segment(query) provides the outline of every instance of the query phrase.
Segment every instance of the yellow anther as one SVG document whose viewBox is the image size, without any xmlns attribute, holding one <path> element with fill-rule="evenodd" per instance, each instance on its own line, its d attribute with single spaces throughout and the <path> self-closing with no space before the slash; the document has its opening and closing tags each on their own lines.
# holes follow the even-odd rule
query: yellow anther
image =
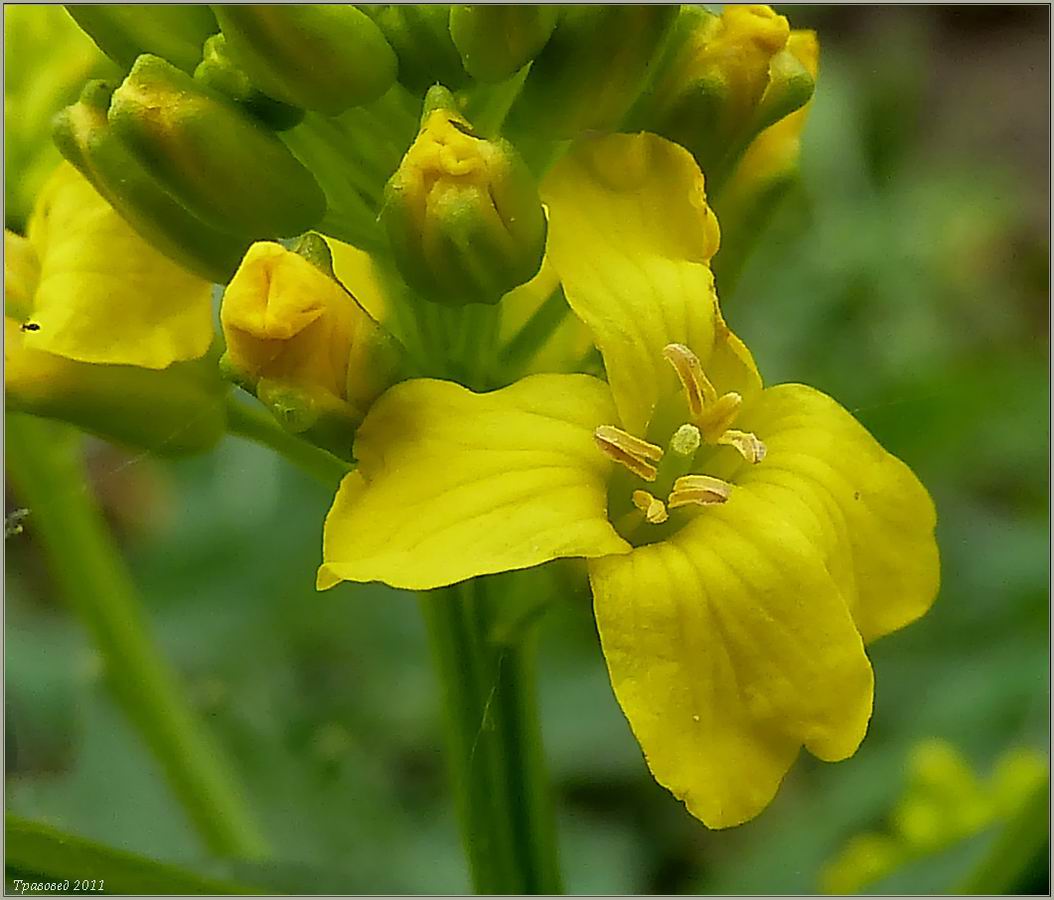
<svg viewBox="0 0 1054 900">
<path fill-rule="evenodd" d="M 720 479 L 704 475 L 688 475 L 677 479 L 667 501 L 668 509 L 673 509 L 688 505 L 714 505 L 726 502 L 730 496 L 732 485 Z"/>
<path fill-rule="evenodd" d="M 632 495 L 632 502 L 639 510 L 645 514 L 645 519 L 652 524 L 660 524 L 668 520 L 668 514 L 665 504 L 648 492 L 643 490 L 635 490 Z"/>
<path fill-rule="evenodd" d="M 684 388 L 692 418 L 699 419 L 703 414 L 705 407 L 717 399 L 716 391 L 704 374 L 701 363 L 697 356 L 686 345 L 674 343 L 666 346 L 663 350 L 663 356 L 673 367 Z"/>
<path fill-rule="evenodd" d="M 609 458 L 622 465 L 645 481 L 655 481 L 657 469 L 653 463 L 662 459 L 663 453 L 662 448 L 634 436 L 614 426 L 604 425 L 598 427 L 594 433 L 594 437 L 598 446 Z"/>
<path fill-rule="evenodd" d="M 742 402 L 742 396 L 735 392 L 729 392 L 716 399 L 705 411 L 697 422 L 708 443 L 714 443 L 728 430 L 738 415 Z"/>
<path fill-rule="evenodd" d="M 767 452 L 766 446 L 755 434 L 736 430 L 726 430 L 718 440 L 719 444 L 733 447 L 749 462 L 753 464 L 759 463 L 764 459 Z"/>
</svg>

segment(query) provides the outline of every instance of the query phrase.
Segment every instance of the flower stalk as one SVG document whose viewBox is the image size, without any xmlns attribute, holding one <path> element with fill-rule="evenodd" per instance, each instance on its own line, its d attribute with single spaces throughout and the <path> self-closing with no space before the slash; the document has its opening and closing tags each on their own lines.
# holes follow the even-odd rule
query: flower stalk
<svg viewBox="0 0 1054 900">
<path fill-rule="evenodd" d="M 117 700 L 161 766 L 169 785 L 205 845 L 219 855 L 246 858 L 262 857 L 266 846 L 230 768 L 183 693 L 177 677 L 151 634 L 136 588 L 97 504 L 85 486 L 85 474 L 76 431 L 24 415 L 8 415 L 6 421 L 7 469 L 24 505 L 30 510 L 31 526 L 48 559 L 49 569 L 71 609 L 90 633 L 103 662 L 108 683 Z"/>
</svg>

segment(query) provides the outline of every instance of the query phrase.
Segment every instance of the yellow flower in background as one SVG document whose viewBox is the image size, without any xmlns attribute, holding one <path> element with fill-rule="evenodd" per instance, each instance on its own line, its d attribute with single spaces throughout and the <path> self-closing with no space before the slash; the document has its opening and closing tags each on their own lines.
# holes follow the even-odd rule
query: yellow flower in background
<svg viewBox="0 0 1054 900">
<path fill-rule="evenodd" d="M 37 277 L 34 286 L 20 289 L 32 298 L 23 303 L 27 324 L 26 347 L 83 362 L 128 365 L 161 370 L 174 362 L 199 358 L 206 353 L 212 340 L 211 284 L 176 265 L 140 237 L 72 166 L 63 162 L 45 185 L 37 200 L 27 229 L 28 244 L 36 258 Z"/>
<path fill-rule="evenodd" d="M 932 738 L 915 746 L 908 759 L 906 788 L 891 810 L 889 831 L 862 833 L 849 839 L 839 854 L 826 865 L 821 875 L 822 890 L 831 894 L 857 893 L 916 860 L 935 854 L 1020 813 L 1036 791 L 1045 790 L 1050 762 L 1039 752 L 1026 748 L 1012 748 L 1000 754 L 988 780 L 981 779 L 960 751 L 947 741 Z"/>
<path fill-rule="evenodd" d="M 583 144 L 553 167 L 541 190 L 549 211 L 548 257 L 576 314 L 590 330 L 606 364 L 607 383 L 585 375 L 533 375 L 501 390 L 478 394 L 451 382 L 415 378 L 383 394 L 357 433 L 354 452 L 360 467 L 344 479 L 326 522 L 319 587 L 375 580 L 406 589 L 431 589 L 485 574 L 527 568 L 561 557 L 587 558 L 601 642 L 615 692 L 655 776 L 711 828 L 740 824 L 765 808 L 802 746 L 826 761 L 851 756 L 866 731 L 872 704 L 872 674 L 863 644 L 905 625 L 928 610 L 939 583 L 933 507 L 925 488 L 833 399 L 800 384 L 764 389 L 750 354 L 721 319 L 709 264 L 720 239 L 697 166 L 688 152 L 654 135 L 616 135 Z"/>
<path fill-rule="evenodd" d="M 88 430 L 139 447 L 170 452 L 198 451 L 212 445 L 223 432 L 222 384 L 213 362 L 204 358 L 213 339 L 211 284 L 179 267 L 140 238 L 73 167 L 63 162 L 38 195 L 25 238 L 5 231 L 5 396 L 10 409 L 66 420 Z"/>
</svg>

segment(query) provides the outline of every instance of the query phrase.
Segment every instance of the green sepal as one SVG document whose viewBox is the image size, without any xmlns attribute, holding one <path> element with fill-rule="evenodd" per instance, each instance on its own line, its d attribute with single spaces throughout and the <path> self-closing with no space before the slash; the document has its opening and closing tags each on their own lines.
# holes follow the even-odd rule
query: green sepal
<svg viewBox="0 0 1054 900">
<path fill-rule="evenodd" d="M 535 57 L 543 48 L 552 34 L 560 14 L 560 7 L 553 5 L 512 6 L 491 4 L 457 5 L 451 7 L 449 26 L 451 37 L 460 54 L 464 68 L 475 79 L 485 82 L 498 82 L 510 77 Z"/>
<path fill-rule="evenodd" d="M 397 69 L 396 56 L 378 25 L 366 14 L 350 5 L 292 4 L 233 4 L 213 6 L 214 11 L 227 41 L 229 55 L 249 76 L 256 87 L 268 95 L 291 105 L 336 115 L 351 107 L 374 101 L 383 95 L 394 82 Z"/>
<path fill-rule="evenodd" d="M 145 239 L 166 255 L 190 270 L 213 282 L 224 283 L 231 277 L 250 242 L 248 238 L 218 230 L 189 212 L 150 174 L 133 154 L 115 137 L 106 116 L 114 89 L 101 80 L 86 83 L 78 102 L 61 111 L 53 121 L 53 138 L 61 154 L 78 169 L 117 212 Z"/>
<path fill-rule="evenodd" d="M 104 4 L 70 4 L 65 6 L 70 15 L 106 55 L 127 72 L 140 55 L 146 53 L 161 57 L 190 74 L 201 58 L 203 42 L 219 28 L 208 6 L 187 4 L 170 5 Z"/>
<path fill-rule="evenodd" d="M 277 131 L 283 131 L 293 127 L 303 120 L 304 114 L 302 109 L 275 99 L 257 89 L 247 74 L 232 61 L 226 47 L 226 40 L 223 34 L 212 35 L 205 43 L 202 60 L 194 71 L 194 78 L 209 88 L 235 101 L 258 120 Z"/>
<path fill-rule="evenodd" d="M 261 238 L 298 235 L 315 225 L 325 215 L 326 199 L 315 179 L 274 133 L 224 98 L 158 57 L 141 55 L 120 87 L 114 93 L 108 117 L 115 133 L 158 180 L 192 212 L 218 228 Z"/>
<path fill-rule="evenodd" d="M 393 4 L 389 5 L 365 5 L 361 8 L 380 28 L 398 57 L 398 81 L 419 95 L 438 82 L 456 90 L 469 80 L 449 29 L 450 6 L 445 4 Z"/>
</svg>

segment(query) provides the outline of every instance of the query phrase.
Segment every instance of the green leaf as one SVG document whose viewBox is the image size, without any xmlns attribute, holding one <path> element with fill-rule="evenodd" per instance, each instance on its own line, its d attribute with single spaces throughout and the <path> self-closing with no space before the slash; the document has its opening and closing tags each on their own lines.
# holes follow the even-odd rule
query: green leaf
<svg viewBox="0 0 1054 900">
<path fill-rule="evenodd" d="M 18 879 L 30 882 L 70 882 L 69 888 L 60 892 L 67 893 L 74 888 L 73 881 L 98 881 L 106 893 L 123 894 L 238 894 L 260 893 L 260 889 L 223 881 L 166 863 L 106 846 L 59 830 L 47 825 L 7 814 L 5 820 L 5 873 L 9 881 Z"/>
</svg>

